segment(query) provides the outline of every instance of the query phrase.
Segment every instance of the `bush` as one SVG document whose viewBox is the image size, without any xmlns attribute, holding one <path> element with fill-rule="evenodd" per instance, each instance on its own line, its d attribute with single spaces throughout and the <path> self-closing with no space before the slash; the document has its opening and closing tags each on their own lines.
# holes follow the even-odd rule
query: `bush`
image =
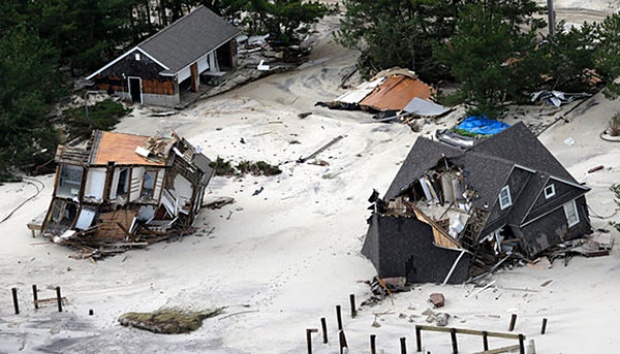
<svg viewBox="0 0 620 354">
<path fill-rule="evenodd" d="M 89 136 L 93 130 L 109 130 L 113 129 L 115 125 L 119 123 L 121 118 L 127 115 L 132 110 L 126 108 L 120 103 L 109 100 L 105 100 L 88 107 L 87 112 L 84 106 L 77 107 L 68 109 L 63 112 L 65 119 L 67 134 L 72 137 L 85 136 Z"/>
<path fill-rule="evenodd" d="M 619 136 L 620 134 L 620 112 L 617 112 L 611 119 L 609 125 L 609 129 L 608 131 L 610 136 Z"/>
</svg>

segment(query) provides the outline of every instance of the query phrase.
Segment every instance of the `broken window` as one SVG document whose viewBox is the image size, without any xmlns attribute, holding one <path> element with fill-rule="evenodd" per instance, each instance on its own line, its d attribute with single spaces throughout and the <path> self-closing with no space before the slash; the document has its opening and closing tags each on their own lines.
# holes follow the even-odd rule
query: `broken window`
<svg viewBox="0 0 620 354">
<path fill-rule="evenodd" d="M 152 199 L 154 194 L 155 180 L 156 182 L 157 175 L 157 171 L 152 170 L 148 170 L 144 172 L 143 183 L 141 197 L 147 199 Z"/>
<path fill-rule="evenodd" d="M 552 184 L 548 186 L 544 189 L 545 197 L 547 200 L 555 195 L 555 188 L 553 184 Z"/>
<path fill-rule="evenodd" d="M 512 205 L 512 202 L 510 193 L 509 186 L 506 186 L 501 189 L 499 196 L 500 208 L 503 210 L 507 208 Z"/>
<path fill-rule="evenodd" d="M 575 200 L 573 200 L 563 205 L 564 212 L 568 223 L 568 226 L 571 227 L 579 223 L 579 217 Z"/>
<path fill-rule="evenodd" d="M 82 166 L 63 164 L 60 168 L 60 175 L 58 181 L 57 191 L 57 195 L 70 196 L 77 196 L 80 190 L 81 182 L 82 181 L 83 167 Z"/>
</svg>

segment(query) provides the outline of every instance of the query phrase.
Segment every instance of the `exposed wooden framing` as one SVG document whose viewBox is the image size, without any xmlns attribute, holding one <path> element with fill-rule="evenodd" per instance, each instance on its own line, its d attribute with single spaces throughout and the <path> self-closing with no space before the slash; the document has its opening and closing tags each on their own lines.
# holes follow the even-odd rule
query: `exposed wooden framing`
<svg viewBox="0 0 620 354">
<path fill-rule="evenodd" d="M 441 246 L 447 248 L 458 249 L 462 249 L 460 242 L 455 239 L 446 232 L 438 223 L 434 221 L 425 214 L 418 208 L 414 204 L 410 204 L 413 209 L 416 216 L 419 220 L 426 223 L 432 227 L 434 237 L 436 245 Z"/>
</svg>

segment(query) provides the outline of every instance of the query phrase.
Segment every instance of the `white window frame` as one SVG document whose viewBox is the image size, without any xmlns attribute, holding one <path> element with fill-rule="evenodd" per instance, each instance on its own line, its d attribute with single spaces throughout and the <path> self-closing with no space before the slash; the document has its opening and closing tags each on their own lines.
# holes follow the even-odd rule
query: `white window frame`
<svg viewBox="0 0 620 354">
<path fill-rule="evenodd" d="M 500 209 L 503 210 L 511 206 L 512 205 L 512 201 L 509 186 L 504 186 L 501 190 L 499 194 L 499 199 Z M 504 203 L 503 196 L 507 197 L 507 201 L 505 202 Z"/>
<path fill-rule="evenodd" d="M 573 226 L 578 224 L 580 222 L 579 215 L 576 204 L 575 200 L 573 200 L 563 205 L 564 212 L 567 220 L 568 226 L 569 228 Z"/>
<path fill-rule="evenodd" d="M 544 190 L 545 198 L 548 199 L 554 196 L 555 196 L 556 193 L 554 184 L 549 184 L 551 185 L 546 186 Z"/>
</svg>

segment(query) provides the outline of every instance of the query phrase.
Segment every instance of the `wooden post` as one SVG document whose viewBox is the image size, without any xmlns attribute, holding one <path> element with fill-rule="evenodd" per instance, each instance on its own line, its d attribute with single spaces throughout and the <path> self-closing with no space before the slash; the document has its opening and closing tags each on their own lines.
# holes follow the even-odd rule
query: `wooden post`
<svg viewBox="0 0 620 354">
<path fill-rule="evenodd" d="M 525 343 L 524 345 L 525 336 L 523 334 L 519 334 L 519 348 L 520 354 L 525 354 Z"/>
<path fill-rule="evenodd" d="M 93 309 L 89 309 L 89 316 L 93 316 L 94 314 L 94 310 Z"/>
<path fill-rule="evenodd" d="M 312 354 L 312 341 L 311 334 L 314 332 L 318 332 L 318 329 L 306 329 L 306 334 L 307 344 L 308 354 Z"/>
<path fill-rule="evenodd" d="M 421 328 L 417 325 L 415 326 L 416 338 L 416 343 L 417 349 L 416 347 L 416 352 L 422 352 L 422 343 L 421 332 Z"/>
<path fill-rule="evenodd" d="M 17 293 L 17 288 L 13 288 L 11 289 L 12 293 L 12 296 L 14 308 L 15 314 L 18 315 L 19 313 L 19 307 Z"/>
<path fill-rule="evenodd" d="M 58 285 L 58 287 L 56 287 L 56 291 L 58 307 L 58 311 L 61 312 L 62 312 L 62 302 L 61 289 Z"/>
<path fill-rule="evenodd" d="M 357 314 L 355 303 L 355 296 L 354 294 L 350 294 L 350 298 L 351 316 L 353 318 L 355 318 Z"/>
<path fill-rule="evenodd" d="M 488 351 L 489 350 L 488 343 L 488 333 L 487 331 L 483 331 L 482 333 L 483 341 L 483 349 L 484 351 Z"/>
<path fill-rule="evenodd" d="M 343 349 L 348 347 L 344 331 L 343 330 L 339 330 L 339 340 L 340 354 L 343 354 Z"/>
<path fill-rule="evenodd" d="M 337 322 L 338 326 L 338 330 L 342 330 L 343 329 L 341 313 L 341 306 L 339 305 L 336 306 Z"/>
<path fill-rule="evenodd" d="M 406 348 L 406 339 L 405 337 L 401 337 L 400 340 L 401 354 L 405 354 L 407 353 Z"/>
<path fill-rule="evenodd" d="M 510 323 L 508 331 L 512 331 L 514 330 L 517 318 L 517 316 L 516 314 L 512 314 Z"/>
<path fill-rule="evenodd" d="M 323 336 L 323 343 L 328 343 L 328 337 L 327 330 L 326 319 L 325 318 L 321 318 L 321 324 Z"/>
<path fill-rule="evenodd" d="M 371 354 L 376 354 L 376 336 L 375 334 L 371 334 L 370 337 L 370 346 Z"/>
<path fill-rule="evenodd" d="M 451 328 L 450 330 L 452 345 L 453 350 L 453 354 L 458 354 L 458 346 L 456 334 L 456 330 L 455 328 Z"/>
<path fill-rule="evenodd" d="M 34 283 L 32 286 L 33 296 L 34 309 L 38 309 L 38 298 L 37 287 Z"/>
<path fill-rule="evenodd" d="M 542 323 L 541 331 L 541 335 L 544 335 L 546 332 L 547 322 L 547 318 L 543 318 Z"/>
</svg>

